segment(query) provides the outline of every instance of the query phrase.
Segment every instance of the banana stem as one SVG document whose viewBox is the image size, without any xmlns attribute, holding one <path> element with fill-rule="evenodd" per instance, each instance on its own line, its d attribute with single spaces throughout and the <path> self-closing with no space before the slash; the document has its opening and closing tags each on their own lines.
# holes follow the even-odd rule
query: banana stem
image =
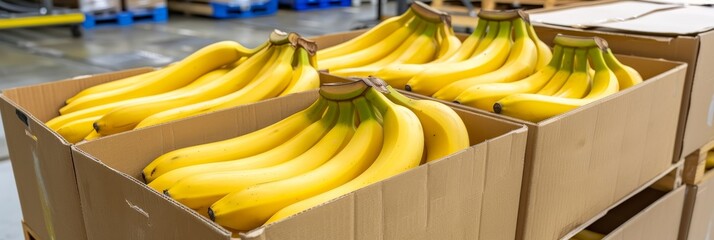
<svg viewBox="0 0 714 240">
<path fill-rule="evenodd" d="M 371 107 L 367 101 L 364 97 L 358 97 L 352 101 L 355 106 L 356 106 L 358 113 L 360 122 L 364 122 L 370 119 L 376 119 L 376 117 L 371 109 Z"/>
<path fill-rule="evenodd" d="M 409 9 L 413 10 L 416 15 L 425 20 L 432 22 L 446 22 L 448 18 L 448 23 L 450 26 L 450 17 L 443 17 L 448 14 L 443 12 L 436 9 L 432 8 L 428 5 L 420 1 L 414 1 Z"/>
<path fill-rule="evenodd" d="M 526 25 L 523 19 L 519 18 L 513 20 L 514 36 L 515 39 L 519 39 L 526 38 L 528 37 Z"/>
<path fill-rule="evenodd" d="M 587 54 L 588 50 L 586 49 L 580 48 L 576 50 L 575 51 L 575 61 L 574 72 L 586 72 L 588 71 L 588 67 Z"/>
<path fill-rule="evenodd" d="M 592 48 L 588 50 L 589 59 L 592 64 L 593 64 L 593 68 L 597 71 L 609 70 L 609 69 L 604 59 L 602 50 L 598 48 Z"/>
<path fill-rule="evenodd" d="M 551 60 L 548 65 L 556 69 L 559 69 L 561 65 L 562 59 L 563 61 L 564 50 L 562 46 L 558 45 L 555 45 L 553 51 L 553 56 L 551 59 Z M 568 48 L 571 50 L 572 52 L 572 48 Z"/>
<path fill-rule="evenodd" d="M 564 51 L 563 55 L 563 59 L 561 68 L 570 71 L 572 71 L 574 62 L 574 55 L 575 49 L 573 48 L 566 48 Z"/>
<path fill-rule="evenodd" d="M 339 101 L 350 100 L 355 98 L 363 94 L 369 87 L 369 86 L 365 81 L 360 79 L 360 80 L 352 82 L 346 83 L 323 83 L 321 86 L 319 91 L 320 95 L 330 100 L 335 100 Z"/>
<path fill-rule="evenodd" d="M 365 94 L 365 98 L 374 106 L 375 106 L 382 115 L 386 114 L 387 110 L 391 107 L 389 100 L 384 95 L 373 88 L 371 88 L 367 90 Z"/>
<path fill-rule="evenodd" d="M 585 48 L 597 47 L 604 51 L 608 48 L 607 43 L 605 40 L 599 37 L 588 37 L 574 36 L 559 34 L 554 38 L 553 42 L 558 45 L 562 45 L 566 47 Z"/>
<path fill-rule="evenodd" d="M 478 14 L 479 19 L 482 19 L 498 21 L 511 20 L 516 18 L 520 18 L 519 10 L 481 10 Z"/>
</svg>

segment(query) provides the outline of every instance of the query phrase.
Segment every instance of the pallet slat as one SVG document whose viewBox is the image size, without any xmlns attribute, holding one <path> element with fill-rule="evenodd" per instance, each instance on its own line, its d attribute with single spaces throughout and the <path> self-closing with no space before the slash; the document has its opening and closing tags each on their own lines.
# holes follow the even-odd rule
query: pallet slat
<svg viewBox="0 0 714 240">
<path fill-rule="evenodd" d="M 280 0 L 279 2 L 281 6 L 289 7 L 297 11 L 311 10 L 316 9 L 325 9 L 337 7 L 346 7 L 351 6 L 352 2 L 351 0 Z"/>
<path fill-rule="evenodd" d="M 714 140 L 713 140 L 697 150 L 690 154 L 685 157 L 685 162 L 683 176 L 683 180 L 685 184 L 695 185 L 701 182 L 706 170 L 705 168 L 707 155 L 710 150 L 714 149 Z"/>
</svg>

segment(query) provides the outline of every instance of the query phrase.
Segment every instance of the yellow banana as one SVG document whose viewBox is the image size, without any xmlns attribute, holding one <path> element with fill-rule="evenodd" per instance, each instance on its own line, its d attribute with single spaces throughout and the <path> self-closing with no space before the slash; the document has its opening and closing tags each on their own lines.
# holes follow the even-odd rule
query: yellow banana
<svg viewBox="0 0 714 240">
<path fill-rule="evenodd" d="M 95 121 L 100 117 L 95 115 L 95 117 L 91 117 L 73 121 L 62 126 L 57 129 L 57 133 L 64 137 L 68 142 L 72 143 L 76 143 L 85 139 L 85 137 L 93 131 L 92 124 Z"/>
<path fill-rule="evenodd" d="M 324 49 L 318 51 L 317 56 L 319 60 L 335 57 L 346 55 L 356 52 L 369 47 L 383 40 L 384 36 L 387 36 L 403 27 L 415 17 L 414 12 L 409 8 L 405 13 L 400 16 L 390 18 L 382 22 L 376 26 L 362 34 L 354 38 L 340 44 Z"/>
<path fill-rule="evenodd" d="M 85 141 L 89 141 L 102 137 L 101 135 L 94 130 L 92 130 L 84 139 Z"/>
<path fill-rule="evenodd" d="M 87 88 L 81 91 L 75 95 L 66 100 L 65 103 L 68 104 L 77 99 L 90 95 L 109 91 L 134 85 L 135 84 L 141 82 L 144 78 L 148 78 L 153 76 L 159 73 L 165 69 L 157 70 L 133 76 L 109 82 L 104 83 Z"/>
<path fill-rule="evenodd" d="M 513 20 L 515 40 L 507 62 L 501 67 L 494 71 L 474 77 L 465 78 L 452 82 L 434 93 L 433 97 L 444 100 L 451 101 L 455 100 L 457 96 L 466 89 L 477 84 L 499 82 L 509 82 L 524 78 L 530 75 L 534 72 L 537 59 L 537 49 L 535 43 L 528 37 L 525 22 L 521 17 Z"/>
<path fill-rule="evenodd" d="M 209 83 L 198 87 L 192 90 L 170 95 L 158 100 L 142 102 L 123 106 L 108 113 L 94 123 L 94 127 L 97 132 L 103 135 L 109 135 L 134 129 L 141 120 L 156 113 L 169 109 L 187 105 L 219 97 L 238 90 L 247 85 L 260 70 L 268 58 L 276 54 L 282 53 L 274 49 L 281 46 L 278 46 L 265 49 L 231 71 L 217 79 Z M 287 40 L 287 35 L 283 36 L 275 32 L 270 38 L 281 38 L 277 41 Z"/>
<path fill-rule="evenodd" d="M 318 89 L 320 83 L 319 74 L 315 67 L 310 64 L 308 51 L 303 48 L 299 48 L 297 51 L 296 60 L 297 64 L 292 74 L 292 78 L 290 84 L 286 88 L 279 96 L 289 95 L 288 94 L 306 91 L 314 89 Z"/>
<path fill-rule="evenodd" d="M 427 162 L 437 160 L 449 155 L 467 148 L 470 146 L 469 134 L 465 125 L 460 116 L 451 108 L 439 102 L 428 100 L 419 100 L 408 98 L 398 92 L 390 86 L 383 82 L 377 79 L 373 79 L 379 85 L 386 87 L 387 93 L 384 94 L 388 99 L 397 104 L 406 107 L 414 113 L 422 124 L 425 149 L 425 157 Z"/>
<path fill-rule="evenodd" d="M 413 31 L 414 25 L 424 21 L 417 18 L 410 21 L 407 25 L 396 30 L 390 34 L 382 36 L 382 40 L 373 44 L 370 46 L 351 53 L 330 58 L 326 58 L 319 53 L 316 55 L 318 60 L 318 65 L 320 69 L 327 69 L 331 72 L 339 69 L 363 66 L 377 61 L 383 58 L 396 49 L 410 36 Z"/>
<path fill-rule="evenodd" d="M 451 57 L 457 53 L 462 43 L 461 42 L 454 32 L 450 22 L 448 23 L 443 22 L 438 24 L 438 35 L 437 41 L 438 39 L 439 50 L 437 54 L 436 59 L 446 59 Z"/>
<path fill-rule="evenodd" d="M 605 235 L 595 232 L 585 229 L 576 234 L 574 237 L 575 238 L 581 240 L 599 240 L 605 237 Z"/>
<path fill-rule="evenodd" d="M 271 223 L 277 221 L 336 198 L 376 182 L 380 181 L 417 166 L 421 162 L 424 138 L 419 119 L 409 109 L 392 103 L 371 87 L 364 96 L 384 114 L 384 144 L 377 158 L 371 166 L 356 178 L 340 186 L 328 191 L 295 203 L 291 203 L 274 214 L 266 223 Z M 235 223 L 235 215 L 224 213 L 218 208 L 214 208 L 222 205 L 222 200 L 212 206 L 213 214 L 215 221 L 220 224 L 226 223 L 231 224 Z M 229 203 L 234 198 L 228 195 L 225 202 Z M 252 215 L 255 211 L 245 212 Z M 254 225 L 246 225 L 241 227 L 250 227 Z"/>
<path fill-rule="evenodd" d="M 187 86 L 173 91 L 161 94 L 115 102 L 81 110 L 56 117 L 47 122 L 46 125 L 52 129 L 56 130 L 63 125 L 71 122 L 90 117 L 102 116 L 119 107 L 136 103 L 140 103 L 152 100 L 160 100 L 177 93 L 179 93 L 193 89 L 215 80 L 226 73 L 229 69 L 217 69 L 205 74 Z M 93 123 L 89 123 L 90 127 Z"/>
<path fill-rule="evenodd" d="M 550 61 L 553 55 L 551 51 L 549 46 L 539 39 L 531 23 L 528 21 L 527 25 L 529 37 L 535 42 L 538 50 L 538 59 L 536 65 L 536 71 L 546 66 Z"/>
<path fill-rule="evenodd" d="M 555 56 L 546 67 L 531 75 L 523 79 L 508 83 L 494 83 L 478 84 L 464 90 L 461 94 L 456 97 L 455 102 L 488 111 L 492 111 L 495 102 L 507 96 L 518 93 L 534 93 L 541 89 L 546 84 L 557 76 L 556 72 L 560 73 L 561 61 L 563 55 L 568 56 L 566 52 L 569 50 L 571 60 L 572 58 L 572 47 L 564 50 L 559 45 L 554 48 Z"/>
<path fill-rule="evenodd" d="M 581 48 L 576 50 L 574 62 L 575 63 L 573 71 L 568 78 L 563 86 L 555 93 L 550 95 L 559 97 L 572 98 L 581 98 L 590 92 L 591 80 L 590 81 L 591 76 L 590 69 L 587 58 L 587 49 Z"/>
<path fill-rule="evenodd" d="M 134 98 L 148 96 L 171 91 L 187 85 L 202 75 L 222 66 L 236 61 L 241 57 L 240 52 L 236 50 L 241 46 L 239 43 L 231 41 L 224 41 L 209 45 L 201 49 L 182 60 L 177 64 L 161 71 L 159 74 L 146 78 L 132 86 L 109 91 L 99 94 L 95 94 L 77 99 L 60 109 L 61 114 L 70 113 L 79 110 L 113 102 Z"/>
<path fill-rule="evenodd" d="M 610 49 L 608 48 L 604 55 L 604 58 L 606 62 L 608 67 L 614 72 L 617 77 L 620 87 L 620 91 L 635 85 L 641 83 L 643 80 L 640 74 L 636 70 L 629 66 L 627 66 L 618 61 Z"/>
<path fill-rule="evenodd" d="M 282 144 L 288 139 L 308 127 L 323 116 L 327 103 L 324 99 L 320 98 L 306 109 L 292 115 L 276 123 L 253 132 L 230 139 L 183 148 L 169 152 L 158 157 L 145 167 L 142 172 L 142 176 L 146 182 L 150 182 L 162 175 L 168 172 L 179 168 L 201 164 L 224 161 L 243 158 L 259 154 L 274 148 Z M 251 146 L 249 147 L 238 147 L 240 146 Z"/>
<path fill-rule="evenodd" d="M 211 99 L 205 99 L 185 105 L 181 103 L 172 104 L 173 108 L 167 107 L 163 107 L 149 113 L 144 106 L 139 107 L 144 115 L 136 114 L 136 110 L 128 110 L 134 113 L 132 116 L 138 116 L 132 120 L 128 121 L 126 117 L 119 119 L 122 122 L 132 124 L 138 128 L 169 122 L 175 120 L 228 108 L 258 101 L 278 96 L 289 84 L 291 80 L 293 70 L 291 65 L 295 49 L 292 45 L 286 44 L 271 65 L 267 65 L 256 75 L 254 80 L 241 89 L 229 94 Z M 121 127 L 123 125 L 114 123 Z M 108 121 L 106 117 L 102 119 Z"/>
<path fill-rule="evenodd" d="M 330 101 L 326 115 L 319 121 L 312 124 L 299 133 L 282 144 L 274 148 L 253 156 L 228 161 L 200 164 L 176 169 L 160 176 L 148 184 L 151 188 L 161 191 L 168 189 L 180 180 L 186 177 L 205 173 L 244 170 L 262 168 L 273 166 L 284 162 L 294 158 L 305 152 L 317 143 L 332 127 L 335 123 L 336 118 L 338 114 L 337 103 Z"/>
<path fill-rule="evenodd" d="M 617 92 L 619 88 L 617 79 L 613 72 L 608 68 L 603 58 L 603 50 L 599 48 L 590 48 L 588 51 L 589 58 L 593 63 L 596 73 L 593 79 L 592 91 L 583 99 L 577 99 L 548 96 L 533 94 L 517 94 L 511 95 L 500 100 L 494 105 L 494 112 L 534 122 L 538 122 L 551 117 L 558 115 Z"/>
<path fill-rule="evenodd" d="M 188 177 L 180 181 L 164 192 L 176 200 L 193 209 L 206 209 L 219 199 L 232 192 L 236 192 L 257 184 L 281 180 L 296 176 L 315 169 L 327 161 L 340 151 L 348 142 L 354 133 L 354 110 L 351 102 L 339 102 L 339 118 L 336 125 L 316 144 L 304 153 L 291 160 L 271 167 L 255 169 L 202 174 Z"/>
<path fill-rule="evenodd" d="M 709 151 L 707 154 L 705 166 L 705 169 L 709 169 L 714 168 L 714 153 L 713 151 Z"/>
<path fill-rule="evenodd" d="M 561 65 L 555 74 L 553 75 L 545 86 L 537 92 L 537 94 L 546 95 L 552 95 L 559 91 L 567 81 L 573 71 L 573 66 L 575 59 L 575 49 L 568 47 L 563 50 L 561 56 L 556 55 L 554 50 L 554 57 L 562 58 Z M 555 48 L 564 48 L 561 46 L 556 44 Z"/>
<path fill-rule="evenodd" d="M 511 21 L 502 21 L 499 25 L 498 35 L 481 53 L 464 61 L 451 63 L 445 63 L 430 65 L 429 68 L 416 75 L 408 81 L 405 87 L 406 90 L 426 95 L 432 95 L 447 85 L 454 82 L 471 77 L 491 72 L 501 67 L 508 57 L 512 45 L 511 34 Z"/>
<path fill-rule="evenodd" d="M 372 164 L 377 157 L 382 147 L 383 141 L 383 129 L 372 112 L 371 107 L 362 96 L 353 101 L 357 108 L 360 120 L 359 125 L 354 135 L 345 148 L 326 163 L 314 170 L 292 178 L 258 185 L 230 194 L 213 204 L 209 210 L 209 217 L 223 226 L 239 229 L 252 229 L 261 225 L 276 212 L 282 208 L 303 199 L 328 191 L 352 180 L 360 174 Z"/>
</svg>

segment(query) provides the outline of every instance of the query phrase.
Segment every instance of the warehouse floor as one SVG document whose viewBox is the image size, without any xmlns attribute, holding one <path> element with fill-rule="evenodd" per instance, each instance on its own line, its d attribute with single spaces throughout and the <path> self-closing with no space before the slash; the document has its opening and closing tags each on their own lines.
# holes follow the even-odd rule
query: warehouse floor
<svg viewBox="0 0 714 240">
<path fill-rule="evenodd" d="M 99 73 L 141 66 L 160 66 L 178 60 L 205 45 L 220 40 L 236 40 L 249 47 L 254 47 L 265 41 L 272 30 L 277 27 L 281 30 L 297 32 L 305 36 L 312 36 L 348 30 L 363 25 L 363 21 L 375 19 L 375 10 L 373 5 L 367 4 L 360 7 L 340 8 L 302 12 L 281 9 L 275 16 L 237 20 L 215 20 L 207 18 L 171 15 L 168 23 L 162 24 L 141 23 L 126 27 L 112 26 L 101 26 L 84 32 L 84 36 L 78 39 L 72 38 L 68 28 L 56 27 L 4 30 L 0 30 L 0 89 L 42 83 L 80 75 Z M 21 227 L 21 212 L 4 136 L 4 131 L 0 131 L 0 203 L 0 240 L 16 240 L 23 239 Z M 384 11 L 390 13 L 394 12 L 395 6 L 389 3 Z"/>
</svg>

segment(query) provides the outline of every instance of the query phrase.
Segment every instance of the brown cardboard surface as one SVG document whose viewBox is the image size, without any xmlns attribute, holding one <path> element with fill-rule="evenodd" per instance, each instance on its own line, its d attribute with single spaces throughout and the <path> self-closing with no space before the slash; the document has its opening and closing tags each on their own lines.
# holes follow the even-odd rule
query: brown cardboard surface
<svg viewBox="0 0 714 240">
<path fill-rule="evenodd" d="M 610 32 L 598 29 L 592 30 L 586 30 L 539 24 L 534 24 L 536 31 L 542 40 L 549 44 L 557 33 L 582 36 L 599 36 L 608 41 L 609 45 L 616 53 L 686 62 L 689 66 L 684 86 L 680 117 L 680 124 L 677 137 L 677 146 L 674 157 L 675 161 L 684 157 L 714 138 L 714 81 L 710 81 L 714 75 L 714 69 L 701 66 L 712 66 L 714 62 L 714 31 L 700 33 L 695 36 L 680 36 L 672 37 L 616 32 Z M 528 12 L 538 12 L 553 11 L 581 6 L 590 6 L 614 1 L 597 1 L 570 5 L 543 10 L 533 10 Z"/>
<path fill-rule="evenodd" d="M 472 147 L 441 160 L 427 164 L 346 195 L 338 199 L 274 224 L 245 233 L 241 239 L 411 239 L 514 239 L 526 137 L 526 129 L 523 125 L 457 109 L 470 132 Z M 141 169 L 157 156 L 174 149 L 238 136 L 273 123 L 306 107 L 318 96 L 312 91 L 185 119 L 167 124 L 115 135 L 74 146 L 75 165 L 89 239 L 229 239 L 228 232 L 156 191 L 150 189 L 139 181 Z"/>
<path fill-rule="evenodd" d="M 702 181 L 696 185 L 687 185 L 687 193 L 684 212 L 682 219 L 682 224 L 679 237 L 680 240 L 714 240 L 714 171 L 709 170 L 705 175 Z"/>
<path fill-rule="evenodd" d="M 57 115 L 57 111 L 67 97 L 77 93 L 81 89 L 104 82 L 147 71 L 150 69 L 137 69 L 125 71 L 67 80 L 31 86 L 3 90 L 0 100 L 2 119 L 22 209 L 24 221 L 37 233 L 40 239 L 86 239 L 75 175 L 69 144 L 45 126 L 44 122 Z"/>
</svg>

